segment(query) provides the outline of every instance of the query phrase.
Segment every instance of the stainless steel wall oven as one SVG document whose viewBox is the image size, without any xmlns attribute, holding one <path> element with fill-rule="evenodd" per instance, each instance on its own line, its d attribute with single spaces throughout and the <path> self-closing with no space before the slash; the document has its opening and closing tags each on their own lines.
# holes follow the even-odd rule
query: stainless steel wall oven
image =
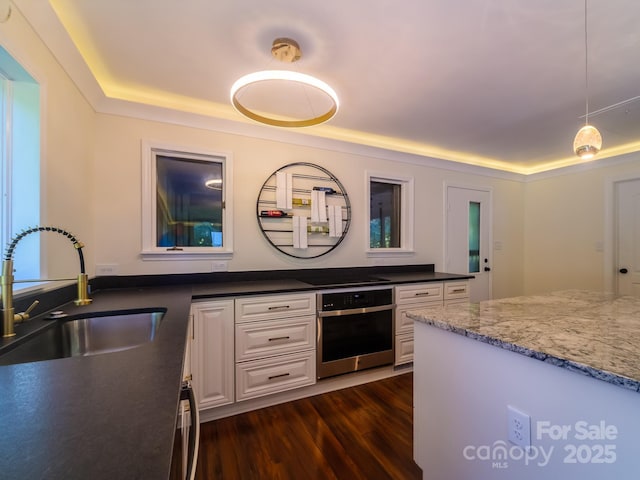
<svg viewBox="0 0 640 480">
<path fill-rule="evenodd" d="M 317 379 L 394 363 L 394 341 L 393 288 L 373 289 L 332 291 L 317 294 L 318 311 L 317 326 Z"/>
</svg>

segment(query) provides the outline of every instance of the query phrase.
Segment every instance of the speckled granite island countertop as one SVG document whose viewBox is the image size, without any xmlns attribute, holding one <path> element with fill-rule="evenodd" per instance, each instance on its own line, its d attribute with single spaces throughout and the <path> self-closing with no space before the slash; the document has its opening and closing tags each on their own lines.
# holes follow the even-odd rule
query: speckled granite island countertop
<svg viewBox="0 0 640 480">
<path fill-rule="evenodd" d="M 640 298 L 590 291 L 568 290 L 543 295 L 525 296 L 486 301 L 474 304 L 463 304 L 412 310 L 406 314 L 415 320 L 483 342 L 635 391 L 640 391 Z"/>
</svg>

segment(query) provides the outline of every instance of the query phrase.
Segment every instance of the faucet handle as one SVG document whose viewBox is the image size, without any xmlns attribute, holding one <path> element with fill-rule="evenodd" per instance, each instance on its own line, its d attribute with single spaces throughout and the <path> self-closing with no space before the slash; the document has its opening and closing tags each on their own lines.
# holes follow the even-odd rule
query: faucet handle
<svg viewBox="0 0 640 480">
<path fill-rule="evenodd" d="M 15 323 L 19 323 L 29 319 L 30 315 L 30 312 L 39 304 L 39 300 L 35 300 L 24 312 L 18 313 L 14 315 L 14 321 Z"/>
</svg>

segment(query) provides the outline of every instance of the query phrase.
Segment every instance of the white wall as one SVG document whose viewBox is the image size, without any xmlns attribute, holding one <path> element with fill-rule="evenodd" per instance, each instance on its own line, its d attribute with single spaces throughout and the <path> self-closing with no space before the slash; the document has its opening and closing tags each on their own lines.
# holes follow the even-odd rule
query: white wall
<svg viewBox="0 0 640 480">
<path fill-rule="evenodd" d="M 69 230 L 88 246 L 85 250 L 88 265 L 93 265 L 94 251 L 92 241 L 94 207 L 92 203 L 93 164 L 94 142 L 93 138 L 95 113 L 52 55 L 22 16 L 17 8 L 13 8 L 10 20 L 0 26 L 0 43 L 31 75 L 40 84 L 42 117 L 41 126 L 41 224 L 55 225 Z M 75 276 L 78 272 L 77 254 L 67 239 L 57 235 L 47 234 L 42 236 L 46 264 L 44 270 L 48 277 L 64 277 Z M 20 255 L 19 246 L 16 255 Z"/>
<path fill-rule="evenodd" d="M 95 185 L 94 194 L 96 230 L 94 241 L 98 263 L 117 264 L 120 274 L 150 274 L 180 272 L 211 272 L 211 261 L 144 261 L 140 259 L 141 233 L 141 140 L 146 139 L 184 146 L 232 153 L 234 164 L 234 256 L 229 262 L 229 271 L 374 265 L 374 261 L 365 255 L 366 209 L 365 189 L 365 170 L 415 177 L 415 254 L 409 257 L 389 259 L 387 263 L 435 263 L 437 269 L 442 267 L 443 235 L 443 190 L 445 182 L 492 188 L 497 213 L 494 217 L 496 238 L 502 239 L 503 247 L 496 257 L 494 291 L 499 297 L 517 293 L 521 287 L 523 230 L 522 205 L 522 183 L 354 154 L 303 146 L 151 121 L 99 114 L 96 122 Z M 278 168 L 286 164 L 299 161 L 315 163 L 326 168 L 338 177 L 347 190 L 352 206 L 352 223 L 347 236 L 338 248 L 325 256 L 308 260 L 293 259 L 278 252 L 266 242 L 259 231 L 255 213 L 257 195 L 264 181 Z"/>
<path fill-rule="evenodd" d="M 493 257 L 492 270 L 493 276 L 492 297 L 496 299 L 521 295 L 524 287 L 525 229 L 525 220 L 524 210 L 525 192 L 522 184 L 517 182 L 507 182 L 496 185 L 493 194 L 493 243 L 499 247 L 493 249 Z"/>
<path fill-rule="evenodd" d="M 609 290 L 611 285 L 604 285 L 606 257 L 613 255 L 613 246 L 609 245 L 612 226 L 607 217 L 612 214 L 607 209 L 607 186 L 612 180 L 621 176 L 640 176 L 640 153 L 634 153 L 623 158 L 609 166 L 601 168 L 572 169 L 565 174 L 528 182 L 525 191 L 524 293 L 532 294 L 570 288 Z"/>
</svg>

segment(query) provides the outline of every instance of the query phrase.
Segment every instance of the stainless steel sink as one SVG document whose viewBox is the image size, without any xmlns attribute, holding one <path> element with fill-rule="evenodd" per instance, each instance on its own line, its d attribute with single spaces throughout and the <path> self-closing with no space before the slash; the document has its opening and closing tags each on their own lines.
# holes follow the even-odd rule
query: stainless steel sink
<svg viewBox="0 0 640 480">
<path fill-rule="evenodd" d="M 5 365 L 50 360 L 74 356 L 90 356 L 130 349 L 154 340 L 156 336 L 166 309 L 146 309 L 112 312 L 92 313 L 90 317 L 76 318 L 64 318 L 56 320 L 46 320 L 52 323 L 24 340 L 16 342 L 17 346 L 0 357 L 0 365 Z"/>
</svg>

